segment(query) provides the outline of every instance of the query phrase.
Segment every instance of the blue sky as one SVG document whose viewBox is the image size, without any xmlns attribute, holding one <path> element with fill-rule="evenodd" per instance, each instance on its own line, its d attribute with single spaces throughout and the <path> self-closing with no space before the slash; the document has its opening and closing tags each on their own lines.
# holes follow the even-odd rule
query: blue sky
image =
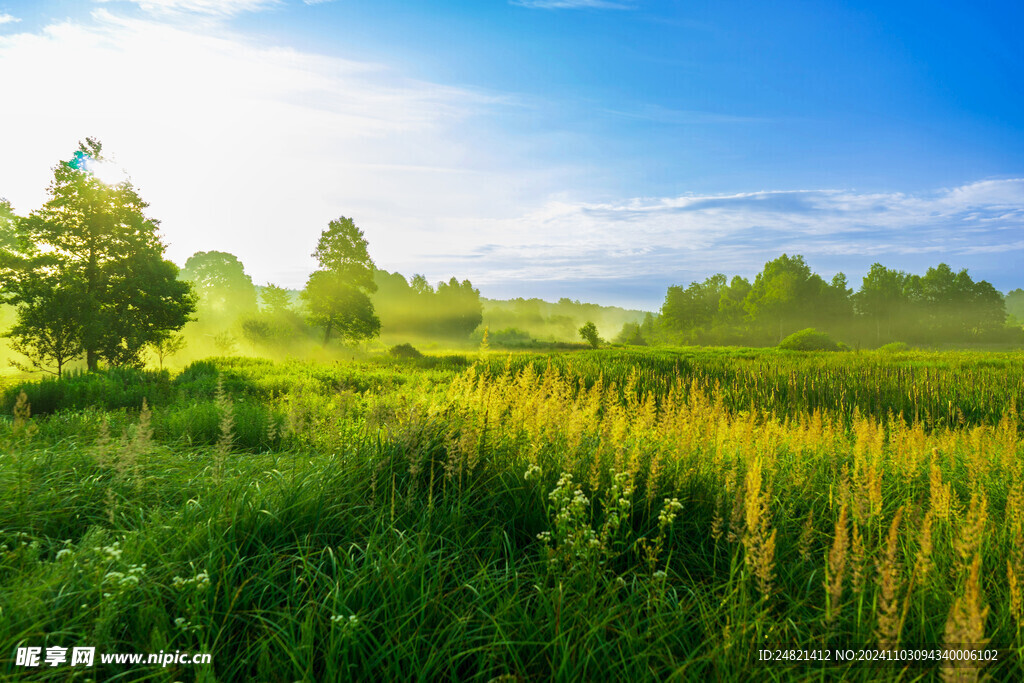
<svg viewBox="0 0 1024 683">
<path fill-rule="evenodd" d="M 162 225 L 171 258 L 180 263 L 197 250 L 219 249 L 238 254 L 256 281 L 300 287 L 315 264 L 308 256 L 328 219 L 348 214 L 365 230 L 377 266 L 431 279 L 470 278 L 487 297 L 571 298 L 656 309 L 668 287 L 721 271 L 750 277 L 779 253 L 800 253 L 826 278 L 841 269 L 855 286 L 873 262 L 916 272 L 943 261 L 1007 290 L 1024 284 L 1024 62 L 1024 43 L 1013 32 L 1024 24 L 1024 7 L 1011 2 L 649 2 L 644 0 L 466 1 L 141 0 L 0 2 L 0 91 L 10 103 L 1 132 L 0 193 L 25 213 L 41 204 L 52 166 L 87 135 L 97 135 L 127 170 Z"/>
</svg>

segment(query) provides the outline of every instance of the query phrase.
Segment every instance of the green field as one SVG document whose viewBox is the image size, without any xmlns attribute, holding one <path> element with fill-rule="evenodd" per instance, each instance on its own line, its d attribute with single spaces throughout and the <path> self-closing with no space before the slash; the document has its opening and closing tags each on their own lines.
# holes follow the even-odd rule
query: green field
<svg viewBox="0 0 1024 683">
<path fill-rule="evenodd" d="M 4 387 L 0 441 L 0 676 L 13 680 L 215 681 L 450 680 L 817 680 L 1019 680 L 1024 678 L 1024 440 L 1024 353 L 938 352 L 803 353 L 748 349 L 618 349 L 568 353 L 373 359 L 331 365 L 224 358 L 193 363 L 180 373 L 117 370 Z M 998 652 L 998 660 L 983 666 L 760 662 L 759 651 L 882 648 L 941 650 L 968 645 Z M 98 652 L 205 652 L 213 664 L 20 668 L 13 658 L 18 646 L 96 646 Z"/>
</svg>

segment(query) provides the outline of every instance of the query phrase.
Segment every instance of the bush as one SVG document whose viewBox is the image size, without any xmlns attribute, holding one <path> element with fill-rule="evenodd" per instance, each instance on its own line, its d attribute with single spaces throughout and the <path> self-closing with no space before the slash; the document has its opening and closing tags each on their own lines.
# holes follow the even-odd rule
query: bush
<svg viewBox="0 0 1024 683">
<path fill-rule="evenodd" d="M 894 342 L 881 346 L 877 351 L 888 353 L 895 353 L 908 351 L 911 348 L 904 342 Z"/>
<path fill-rule="evenodd" d="M 830 336 L 813 328 L 808 328 L 787 336 L 778 345 L 778 349 L 798 351 L 838 351 L 845 350 L 846 346 L 833 340 Z"/>
<path fill-rule="evenodd" d="M 409 343 L 404 343 L 395 346 L 390 349 L 389 353 L 396 358 L 407 358 L 411 359 L 420 358 L 424 355 Z"/>
<path fill-rule="evenodd" d="M 489 343 L 492 347 L 513 348 L 517 348 L 526 347 L 532 344 L 533 340 L 529 333 L 517 328 L 511 327 L 489 333 L 488 338 Z"/>
<path fill-rule="evenodd" d="M 78 372 L 67 372 L 60 378 L 44 378 L 38 381 L 17 384 L 4 392 L 0 408 L 5 413 L 10 413 L 21 391 L 25 391 L 33 414 L 38 415 L 50 414 L 62 410 L 78 410 L 93 407 L 109 410 L 124 408 L 138 409 L 145 397 L 150 406 L 168 404 L 173 400 L 174 392 L 167 370 L 143 370 L 132 368 L 117 367 L 92 373 Z"/>
</svg>

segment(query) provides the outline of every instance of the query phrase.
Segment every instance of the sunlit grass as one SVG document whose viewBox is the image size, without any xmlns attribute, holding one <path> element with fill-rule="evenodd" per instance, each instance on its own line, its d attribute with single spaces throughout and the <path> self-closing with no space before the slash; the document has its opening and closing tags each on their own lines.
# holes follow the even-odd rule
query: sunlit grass
<svg viewBox="0 0 1024 683">
<path fill-rule="evenodd" d="M 46 389 L 56 411 L 1 426 L 0 488 L 11 493 L 0 500 L 0 638 L 11 645 L 93 644 L 105 651 L 210 651 L 213 668 L 112 667 L 95 674 L 126 680 L 345 680 L 635 680 L 748 679 L 872 680 L 939 676 L 939 666 L 907 669 L 895 665 L 767 666 L 757 662 L 758 650 L 835 647 L 944 647 L 969 638 L 1001 649 L 1001 660 L 981 671 L 1004 681 L 1024 674 L 1020 578 L 1024 572 L 1024 477 L 1021 464 L 1019 356 L 1010 354 L 795 355 L 747 350 L 682 352 L 601 351 L 548 357 L 495 355 L 470 366 L 476 357 L 375 361 L 329 366 L 229 358 L 193 366 L 170 382 L 146 419 L 135 409 L 76 406 L 72 380 Z M 4 658 L 3 675 L 63 681 L 69 669 L 37 670 L 28 675 Z M 197 438 L 188 411 L 202 411 L 209 437 Z M 212 400 L 219 381 L 226 398 Z"/>
</svg>

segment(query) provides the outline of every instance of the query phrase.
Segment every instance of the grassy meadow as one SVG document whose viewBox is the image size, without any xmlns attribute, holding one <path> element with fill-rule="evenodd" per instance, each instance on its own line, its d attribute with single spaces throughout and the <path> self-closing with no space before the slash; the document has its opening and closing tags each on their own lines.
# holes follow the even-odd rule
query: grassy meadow
<svg viewBox="0 0 1024 683">
<path fill-rule="evenodd" d="M 211 681 L 449 680 L 453 681 L 700 680 L 1019 680 L 1024 677 L 1024 439 L 1024 352 L 925 352 L 799 353 L 774 350 L 613 348 L 593 351 L 368 359 L 330 364 L 218 358 L 193 363 L 180 372 L 120 370 L 5 385 L 0 403 L 0 614 L 0 677 L 12 680 Z M 945 648 L 968 644 L 999 650 L 999 660 L 981 667 L 941 663 L 761 663 L 758 651 L 833 648 Z M 97 646 L 97 652 L 209 652 L 213 665 L 18 668 L 13 659 L 17 646 Z"/>
</svg>

